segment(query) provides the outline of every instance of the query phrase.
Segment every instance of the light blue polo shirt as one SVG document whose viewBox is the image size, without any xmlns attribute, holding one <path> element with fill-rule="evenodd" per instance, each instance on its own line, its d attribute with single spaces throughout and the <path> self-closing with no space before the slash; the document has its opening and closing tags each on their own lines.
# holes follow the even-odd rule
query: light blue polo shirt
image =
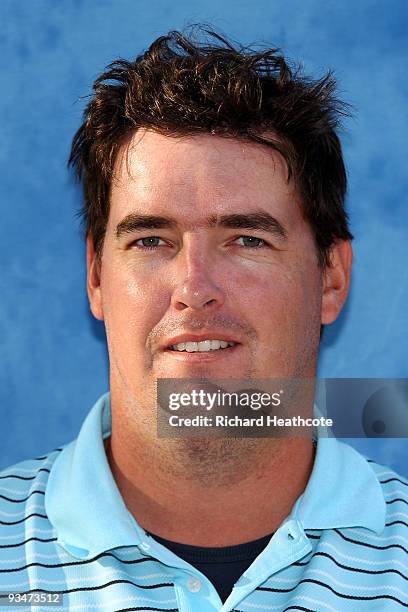
<svg viewBox="0 0 408 612">
<path fill-rule="evenodd" d="M 368 460 L 349 446 L 333 438 L 319 437 L 312 474 L 304 491 L 262 552 L 235 585 L 231 594 L 223 605 L 213 585 L 204 575 L 146 534 L 127 509 L 112 476 L 102 441 L 111 434 L 110 394 L 105 394 L 96 403 L 85 420 L 75 441 L 40 458 L 24 461 L 0 472 L 0 592 L 20 593 L 36 590 L 63 595 L 63 606 L 19 607 L 28 610 L 92 610 L 123 611 L 138 610 L 196 612 L 260 612 L 264 610 L 332 612 L 343 611 L 397 611 L 408 607 L 408 482 L 390 469 Z"/>
</svg>

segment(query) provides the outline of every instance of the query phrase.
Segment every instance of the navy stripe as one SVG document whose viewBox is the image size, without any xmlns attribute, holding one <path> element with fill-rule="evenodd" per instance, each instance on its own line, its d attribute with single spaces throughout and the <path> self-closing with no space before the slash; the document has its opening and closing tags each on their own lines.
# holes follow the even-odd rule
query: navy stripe
<svg viewBox="0 0 408 612">
<path fill-rule="evenodd" d="M 407 505 L 408 505 L 408 501 L 401 498 L 394 498 L 396 499 L 386 501 L 386 504 L 392 504 L 396 502 L 401 502 Z"/>
<path fill-rule="evenodd" d="M 398 520 L 396 520 L 389 523 L 386 523 L 385 526 L 391 526 L 396 524 L 400 524 L 408 527 L 408 523 Z"/>
<path fill-rule="evenodd" d="M 388 479 L 383 481 L 378 481 L 382 484 L 385 484 L 390 482 L 395 481 L 399 482 L 405 486 L 407 486 L 408 488 L 408 483 L 398 478 L 394 477 Z"/>
<path fill-rule="evenodd" d="M 293 591 L 302 583 L 313 583 L 328 589 L 335 595 L 342 598 L 347 599 L 363 601 L 370 601 L 380 599 L 390 599 L 396 602 L 405 607 L 408 607 L 408 603 L 405 603 L 401 600 L 391 595 L 383 594 L 379 595 L 367 596 L 362 596 L 352 595 L 341 593 L 337 591 L 332 587 L 321 581 L 309 578 L 306 578 L 299 581 L 294 587 L 287 589 L 283 589 L 263 587 L 259 587 L 255 590 L 264 591 L 285 593 Z M 352 587 L 354 585 L 349 585 Z"/>
<path fill-rule="evenodd" d="M 32 480 L 36 478 L 36 476 L 32 476 L 28 477 L 23 476 L 14 474 L 10 474 L 6 475 L 0 476 L 0 479 L 14 478 L 27 481 Z M 50 473 L 50 470 L 46 468 L 41 468 L 37 470 L 32 471 L 36 474 L 43 471 L 49 473 Z"/>
<path fill-rule="evenodd" d="M 399 548 L 405 552 L 408 553 L 408 549 L 407 549 L 401 545 L 397 544 L 391 544 L 384 546 L 380 546 L 352 539 L 347 537 L 343 534 L 337 529 L 333 530 L 345 540 L 349 542 L 354 543 L 358 545 L 380 550 L 384 550 L 392 548 Z"/>
<path fill-rule="evenodd" d="M 179 612 L 178 608 L 171 608 L 173 609 L 164 608 L 148 607 L 144 606 L 142 607 L 138 607 L 124 608 L 113 611 L 116 612 L 120 612 L 141 611 L 149 611 L 168 612 Z"/>
<path fill-rule="evenodd" d="M 32 491 L 26 498 L 16 500 L 0 494 L 0 498 L 13 503 L 22 503 L 27 501 L 32 495 L 37 494 L 45 495 L 45 491 L 44 491 L 34 490 L 36 491 Z"/>
<path fill-rule="evenodd" d="M 50 542 L 58 540 L 55 538 L 44 539 L 36 537 L 33 537 L 18 543 L 7 545 L 0 545 L 0 548 L 13 548 L 18 547 L 24 545 L 28 542 L 32 541 L 45 542 L 47 543 Z"/>
<path fill-rule="evenodd" d="M 6 522 L 8 521 L 1 521 L 0 519 L 0 524 L 7 525 L 15 525 L 24 522 L 30 518 L 35 517 L 46 519 L 48 520 L 48 516 L 46 515 L 35 513 L 33 513 L 24 518 L 16 521 Z"/>
<path fill-rule="evenodd" d="M 75 561 L 65 563 L 53 564 L 46 564 L 39 562 L 35 562 L 22 566 L 18 568 L 12 568 L 0 569 L 0 573 L 8 573 L 21 571 L 26 569 L 30 567 L 59 568 L 78 565 L 85 565 L 96 561 L 103 557 L 108 556 L 112 557 L 118 561 L 124 564 L 136 564 L 145 562 L 149 561 L 153 561 L 157 562 L 157 560 L 152 557 L 144 557 L 140 559 L 128 560 L 123 560 L 118 557 L 112 553 L 108 552 L 103 552 L 92 558 L 91 559 Z"/>
<path fill-rule="evenodd" d="M 59 590 L 54 590 L 51 592 L 45 589 L 38 588 L 26 591 L 19 591 L 19 594 L 24 595 L 28 595 L 32 593 L 46 593 L 62 595 L 71 593 L 76 592 L 89 591 L 93 591 L 100 590 L 106 588 L 115 584 L 129 584 L 138 588 L 149 590 L 155 589 L 157 588 L 172 587 L 175 585 L 172 583 L 163 583 L 155 585 L 140 585 L 133 582 L 125 579 L 121 580 L 117 579 L 119 580 L 114 580 L 99 586 L 79 587 L 71 589 Z M 8 598 L 9 594 L 7 593 L 5 594 L 0 594 L 0 599 L 3 598 L 3 599 Z"/>
<path fill-rule="evenodd" d="M 27 477 L 16 475 L 10 474 L 12 475 L 0 476 L 0 479 L 14 478 L 25 481 L 34 480 L 35 480 L 36 476 Z"/>
<path fill-rule="evenodd" d="M 334 557 L 327 553 L 323 552 L 317 552 L 312 555 L 308 561 L 304 562 L 297 561 L 292 565 L 304 566 L 308 565 L 313 557 L 318 556 L 326 557 L 331 560 L 339 567 L 346 570 L 360 573 L 371 574 L 378 574 L 395 573 L 401 576 L 403 579 L 408 581 L 408 577 L 398 570 L 394 569 L 374 570 L 368 570 L 361 568 L 356 568 L 345 565 L 336 560 Z"/>
<path fill-rule="evenodd" d="M 289 610 L 299 610 L 303 612 L 315 612 L 314 610 L 300 606 L 291 606 L 284 609 L 283 612 L 287 612 Z"/>
</svg>

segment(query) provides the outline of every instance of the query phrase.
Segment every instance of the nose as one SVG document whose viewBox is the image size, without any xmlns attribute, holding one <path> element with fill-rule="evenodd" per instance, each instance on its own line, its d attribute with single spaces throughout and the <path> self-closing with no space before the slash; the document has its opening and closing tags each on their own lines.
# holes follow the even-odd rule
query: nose
<svg viewBox="0 0 408 612">
<path fill-rule="evenodd" d="M 179 254 L 177 265 L 177 276 L 178 282 L 175 287 L 172 296 L 171 302 L 175 309 L 180 311 L 189 308 L 193 310 L 199 310 L 211 308 L 216 309 L 224 303 L 225 299 L 224 292 L 215 281 L 214 275 L 216 264 L 215 260 L 209 254 L 203 241 L 193 239 L 185 243 L 182 250 Z"/>
</svg>

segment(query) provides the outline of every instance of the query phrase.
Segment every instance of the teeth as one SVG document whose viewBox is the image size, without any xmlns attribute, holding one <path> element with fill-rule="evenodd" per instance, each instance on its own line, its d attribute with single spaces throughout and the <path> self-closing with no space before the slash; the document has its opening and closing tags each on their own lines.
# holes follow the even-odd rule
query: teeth
<svg viewBox="0 0 408 612">
<path fill-rule="evenodd" d="M 198 351 L 203 352 L 210 351 L 211 349 L 211 344 L 212 344 L 210 340 L 204 340 L 206 341 L 201 341 L 197 343 Z"/>
<path fill-rule="evenodd" d="M 203 340 L 205 341 L 193 342 L 185 342 L 179 343 L 170 347 L 173 350 L 177 351 L 198 352 L 207 352 L 213 350 L 217 350 L 221 348 L 226 348 L 229 346 L 233 346 L 237 343 L 218 340 Z"/>
</svg>

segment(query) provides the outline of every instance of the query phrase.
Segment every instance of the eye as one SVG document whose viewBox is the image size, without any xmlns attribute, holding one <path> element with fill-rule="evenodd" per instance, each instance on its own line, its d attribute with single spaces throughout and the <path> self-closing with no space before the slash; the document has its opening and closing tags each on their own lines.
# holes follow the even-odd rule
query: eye
<svg viewBox="0 0 408 612">
<path fill-rule="evenodd" d="M 250 248 L 255 249 L 260 248 L 267 245 L 267 243 L 262 239 L 257 237 L 251 236 L 245 236 L 245 235 L 237 238 L 237 240 L 241 240 L 241 238 L 244 242 L 244 248 Z M 263 244 L 258 244 L 261 243 Z"/>
<path fill-rule="evenodd" d="M 156 236 L 148 236 L 150 237 L 146 237 L 138 239 L 133 242 L 132 242 L 131 246 L 135 245 L 137 248 L 144 249 L 154 249 L 159 246 L 162 246 L 156 242 L 162 240 L 162 242 L 164 242 L 161 238 Z M 141 241 L 142 245 L 136 244 Z"/>
</svg>

